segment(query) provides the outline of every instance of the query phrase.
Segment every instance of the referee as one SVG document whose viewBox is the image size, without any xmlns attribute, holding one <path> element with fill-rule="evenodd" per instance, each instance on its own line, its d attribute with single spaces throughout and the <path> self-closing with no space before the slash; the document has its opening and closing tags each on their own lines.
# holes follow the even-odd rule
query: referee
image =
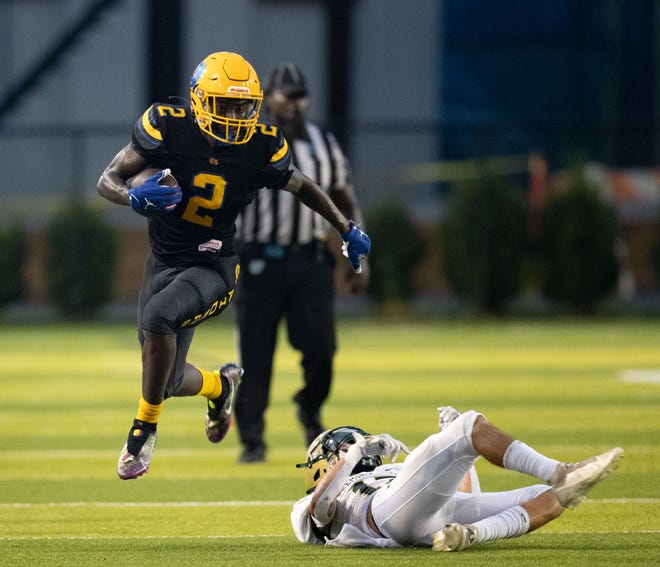
<svg viewBox="0 0 660 567">
<path fill-rule="evenodd" d="M 285 318 L 289 343 L 302 354 L 303 387 L 294 395 L 298 419 L 303 427 L 305 447 L 322 431 L 321 408 L 330 391 L 333 372 L 333 359 L 336 348 L 334 306 L 334 257 L 327 244 L 331 228 L 322 217 L 300 205 L 295 197 L 285 192 L 260 189 L 251 204 L 243 210 L 239 225 L 241 275 L 238 282 L 236 301 L 241 363 L 245 371 L 235 403 L 235 413 L 242 450 L 239 460 L 242 464 L 266 461 L 265 425 L 264 414 L 267 410 L 279 322 Z M 265 122 L 274 122 L 280 127 L 289 144 L 295 165 L 306 175 L 319 184 L 345 216 L 359 225 L 363 224 L 361 210 L 353 189 L 349 164 L 334 135 L 305 120 L 309 99 L 305 80 L 299 69 L 290 61 L 273 68 L 266 82 L 264 90 Z M 368 264 L 363 260 L 363 272 L 357 275 L 346 262 L 348 287 L 354 294 L 364 290 L 368 282 Z"/>
</svg>

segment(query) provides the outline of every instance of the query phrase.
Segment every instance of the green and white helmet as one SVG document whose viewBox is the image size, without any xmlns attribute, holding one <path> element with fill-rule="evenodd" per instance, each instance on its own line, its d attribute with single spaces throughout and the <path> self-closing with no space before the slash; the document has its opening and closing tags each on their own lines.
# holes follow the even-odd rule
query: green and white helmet
<svg viewBox="0 0 660 567">
<path fill-rule="evenodd" d="M 350 426 L 341 426 L 322 432 L 309 446 L 307 452 L 307 459 L 305 463 L 296 464 L 296 468 L 305 468 L 305 486 L 307 495 L 312 493 L 322 478 L 341 456 L 340 452 L 347 450 L 348 446 L 356 442 L 354 432 L 364 437 L 371 435 L 358 427 Z M 351 474 L 372 470 L 383 463 L 378 455 L 371 457 L 363 457 L 353 469 Z"/>
</svg>

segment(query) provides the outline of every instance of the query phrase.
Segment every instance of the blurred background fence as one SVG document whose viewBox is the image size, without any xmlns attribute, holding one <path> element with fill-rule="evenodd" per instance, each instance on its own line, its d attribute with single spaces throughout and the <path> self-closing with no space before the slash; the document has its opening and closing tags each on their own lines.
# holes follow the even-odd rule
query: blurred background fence
<svg viewBox="0 0 660 567">
<path fill-rule="evenodd" d="M 56 253 L 69 243 L 66 235 L 53 236 L 52 226 L 66 203 L 84 203 L 113 229 L 112 273 L 97 276 L 112 281 L 105 303 L 129 304 L 135 301 L 146 244 L 145 221 L 126 208 L 109 206 L 95 195 L 96 179 L 109 160 L 128 140 L 133 122 L 151 101 L 187 95 L 187 80 L 196 63 L 211 51 L 232 50 L 243 54 L 263 77 L 280 60 L 293 60 L 305 71 L 311 88 L 311 118 L 336 132 L 351 157 L 358 191 L 375 234 L 406 234 L 410 248 L 383 246 L 380 253 L 418 258 L 403 270 L 373 274 L 386 280 L 403 277 L 395 303 L 424 298 L 426 307 L 459 298 L 478 310 L 505 312 L 520 298 L 550 299 L 573 310 L 591 311 L 606 299 L 647 305 L 658 293 L 657 219 L 660 196 L 660 39 L 660 5 L 652 0 L 408 0 L 3 0 L 0 4 L 0 160 L 2 175 L 0 218 L 4 232 L 23 246 L 3 246 L 3 283 L 19 272 L 18 290 L 3 303 L 51 304 L 54 299 L 49 264 L 83 255 Z M 578 249 L 573 265 L 590 271 L 574 279 L 602 281 L 574 284 L 570 293 L 548 282 L 548 278 L 569 278 L 580 270 L 559 268 L 561 258 Z M 568 228 L 548 224 L 550 202 L 562 195 L 580 215 L 593 215 L 594 224 L 565 212 L 565 205 L 551 204 Z M 615 260 L 616 274 L 587 264 L 605 244 L 612 257 L 602 257 L 603 266 Z M 515 275 L 514 280 L 495 305 L 487 292 Z M 448 242 L 469 243 L 476 232 L 482 235 L 469 248 L 448 250 Z M 377 281 L 370 297 L 380 303 L 387 301 Z M 515 217 L 525 228 L 520 232 L 506 229 Z M 575 198 L 585 188 L 598 198 Z M 456 192 L 474 196 L 459 204 Z M 80 267 L 68 270 L 80 280 Z"/>
</svg>

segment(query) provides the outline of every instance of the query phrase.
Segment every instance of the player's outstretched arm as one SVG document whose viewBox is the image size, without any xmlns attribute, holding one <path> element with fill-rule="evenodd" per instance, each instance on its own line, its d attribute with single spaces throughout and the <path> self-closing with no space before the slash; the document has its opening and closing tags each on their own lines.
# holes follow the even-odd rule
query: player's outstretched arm
<svg viewBox="0 0 660 567">
<path fill-rule="evenodd" d="M 325 192 L 315 183 L 296 168 L 294 167 L 294 171 L 288 183 L 283 189 L 294 194 L 304 204 L 321 215 L 342 235 L 347 233 L 351 230 L 350 220 L 346 218 L 335 204 Z"/>
<path fill-rule="evenodd" d="M 368 256 L 371 246 L 371 241 L 367 234 L 345 217 L 329 196 L 316 184 L 294 167 L 294 171 L 288 183 L 283 189 L 296 195 L 301 202 L 324 217 L 340 234 L 345 243 L 344 252 L 356 272 L 361 271 L 360 259 Z"/>
</svg>

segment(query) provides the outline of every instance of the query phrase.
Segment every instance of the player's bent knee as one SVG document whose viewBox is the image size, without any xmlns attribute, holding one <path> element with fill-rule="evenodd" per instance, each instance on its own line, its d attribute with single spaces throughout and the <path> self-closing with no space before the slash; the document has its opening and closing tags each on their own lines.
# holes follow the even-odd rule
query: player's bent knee
<svg viewBox="0 0 660 567">
<path fill-rule="evenodd" d="M 143 311 L 142 316 L 142 325 L 143 329 L 162 334 L 173 334 L 177 332 L 179 324 L 176 318 L 177 314 L 165 306 L 157 304 L 159 302 L 150 302 Z"/>
<path fill-rule="evenodd" d="M 470 410 L 460 415 L 452 424 L 456 424 L 462 428 L 464 435 L 471 436 L 474 429 L 480 423 L 488 423 L 482 414 L 473 410 Z"/>
</svg>

